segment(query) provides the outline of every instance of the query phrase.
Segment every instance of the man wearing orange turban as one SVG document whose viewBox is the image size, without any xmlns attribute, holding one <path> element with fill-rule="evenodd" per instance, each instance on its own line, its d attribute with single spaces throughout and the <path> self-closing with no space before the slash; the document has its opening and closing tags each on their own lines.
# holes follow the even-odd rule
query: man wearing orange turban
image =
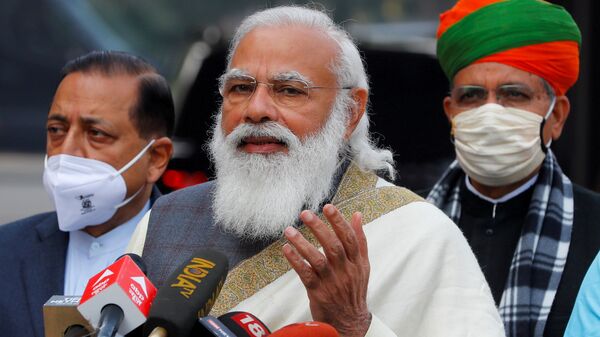
<svg viewBox="0 0 600 337">
<path fill-rule="evenodd" d="M 563 173 L 550 148 L 552 141 L 559 138 L 570 111 L 569 101 L 565 94 L 578 78 L 579 66 L 580 31 L 570 15 L 562 7 L 538 0 L 460 0 L 453 8 L 440 16 L 437 51 L 441 66 L 451 83 L 450 95 L 444 99 L 444 110 L 451 123 L 456 159 L 429 194 L 428 199 L 439 207 L 458 224 L 472 247 L 489 284 L 505 326 L 507 336 L 562 336 L 584 274 L 600 246 L 600 227 L 595 225 L 600 217 L 600 195 L 573 184 Z"/>
</svg>

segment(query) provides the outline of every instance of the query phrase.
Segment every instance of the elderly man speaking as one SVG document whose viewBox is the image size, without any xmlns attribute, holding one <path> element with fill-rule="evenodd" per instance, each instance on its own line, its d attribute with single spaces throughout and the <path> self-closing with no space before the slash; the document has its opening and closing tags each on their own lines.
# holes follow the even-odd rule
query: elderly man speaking
<svg viewBox="0 0 600 337">
<path fill-rule="evenodd" d="M 551 142 L 559 138 L 570 110 L 569 100 L 564 94 L 577 80 L 579 69 L 580 32 L 572 18 L 562 7 L 538 0 L 461 0 L 449 11 L 442 14 L 438 34 L 438 55 L 441 66 L 451 81 L 451 93 L 444 101 L 445 112 L 452 124 L 452 133 L 457 159 L 433 189 L 428 197 L 458 224 L 468 240 L 489 283 L 509 336 L 562 336 L 582 278 L 600 246 L 600 229 L 597 225 L 600 214 L 600 196 L 574 184 L 563 173 L 550 149 Z"/>
<path fill-rule="evenodd" d="M 503 336 L 503 327 L 484 278 L 466 241 L 458 229 L 443 213 L 408 190 L 394 186 L 374 173 L 394 174 L 391 152 L 374 148 L 369 137 L 366 108 L 368 93 L 367 76 L 357 48 L 347 34 L 322 12 L 299 7 L 279 7 L 256 13 L 243 21 L 232 41 L 227 68 L 220 81 L 222 105 L 216 117 L 210 148 L 217 176 L 215 181 L 176 192 L 160 199 L 151 212 L 148 223 L 141 222 L 131 246 L 133 251 L 143 252 L 151 279 L 160 286 L 172 271 L 194 251 L 203 247 L 220 250 L 228 256 L 232 269 L 211 313 L 217 315 L 233 309 L 252 312 L 274 330 L 293 322 L 316 320 L 330 323 L 344 336 Z"/>
</svg>

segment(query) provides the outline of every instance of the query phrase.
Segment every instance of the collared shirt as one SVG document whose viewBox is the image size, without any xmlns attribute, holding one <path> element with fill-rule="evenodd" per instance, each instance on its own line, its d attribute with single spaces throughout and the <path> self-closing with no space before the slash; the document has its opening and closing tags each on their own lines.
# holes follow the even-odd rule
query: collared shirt
<svg viewBox="0 0 600 337">
<path fill-rule="evenodd" d="M 465 184 L 468 189 L 474 194 L 480 198 L 493 204 L 503 203 L 515 197 L 524 192 L 534 185 L 537 179 L 538 175 L 536 174 L 526 182 L 520 186 L 516 189 L 505 195 L 499 198 L 495 199 L 489 197 L 484 195 L 477 190 L 471 183 L 468 175 L 465 175 Z"/>
<path fill-rule="evenodd" d="M 482 195 L 470 185 L 469 181 L 465 180 L 460 188 L 461 210 L 461 217 L 457 224 L 467 239 L 476 257 L 489 285 L 496 304 L 500 302 L 504 289 L 511 263 L 522 229 L 532 196 L 535 182 L 537 177 L 533 178 L 506 196 L 498 199 L 491 199 Z"/>
<path fill-rule="evenodd" d="M 146 212 L 150 209 L 150 202 L 148 201 L 139 213 L 125 223 L 98 237 L 94 237 L 81 230 L 69 232 L 69 242 L 67 250 L 65 273 L 64 295 L 82 295 L 86 285 L 89 279 L 101 270 L 111 264 L 120 256 L 124 253 L 128 243 L 138 223 Z"/>
</svg>

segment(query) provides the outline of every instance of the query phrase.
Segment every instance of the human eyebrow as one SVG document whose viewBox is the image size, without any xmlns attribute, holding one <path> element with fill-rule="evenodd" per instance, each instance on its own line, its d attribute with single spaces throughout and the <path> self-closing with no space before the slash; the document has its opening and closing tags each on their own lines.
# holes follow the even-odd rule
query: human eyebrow
<svg viewBox="0 0 600 337">
<path fill-rule="evenodd" d="M 309 86 L 313 85 L 312 81 L 307 77 L 296 71 L 287 71 L 289 72 L 285 72 L 274 75 L 272 78 L 273 81 L 285 82 L 286 81 L 300 81 L 305 83 Z"/>
<path fill-rule="evenodd" d="M 239 79 L 246 78 L 250 76 L 248 72 L 244 70 L 236 68 L 233 68 L 221 75 L 218 80 L 219 86 L 221 89 L 227 81 L 234 79 Z"/>
<path fill-rule="evenodd" d="M 47 120 L 50 121 L 56 121 L 66 123 L 68 123 L 68 119 L 63 115 L 55 113 L 51 113 L 50 115 L 49 113 Z"/>
<path fill-rule="evenodd" d="M 506 83 L 499 86 L 498 89 L 503 90 L 517 90 L 529 95 L 533 95 L 536 91 L 533 88 L 526 84 L 520 83 Z"/>
<path fill-rule="evenodd" d="M 84 116 L 79 118 L 80 123 L 87 126 L 102 125 L 107 126 L 105 127 L 110 127 L 110 124 L 105 120 L 100 118 L 87 116 Z"/>
</svg>

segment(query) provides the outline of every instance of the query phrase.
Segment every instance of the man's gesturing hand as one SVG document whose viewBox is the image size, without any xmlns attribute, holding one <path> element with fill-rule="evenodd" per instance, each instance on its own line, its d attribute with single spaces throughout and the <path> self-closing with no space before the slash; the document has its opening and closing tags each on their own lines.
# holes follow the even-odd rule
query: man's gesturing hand
<svg viewBox="0 0 600 337">
<path fill-rule="evenodd" d="M 333 205 L 327 204 L 322 210 L 333 229 L 333 233 L 313 212 L 303 211 L 300 216 L 301 220 L 313 233 L 323 248 L 324 254 L 311 244 L 293 227 L 286 228 L 285 235 L 289 242 L 283 246 L 283 253 L 306 287 L 313 319 L 331 324 L 345 337 L 361 337 L 365 335 L 370 325 L 371 315 L 368 309 L 366 299 L 370 267 L 368 257 L 366 238 L 362 228 L 362 216 L 359 212 L 354 213 L 350 225 L 344 218 L 340 212 Z"/>
</svg>

